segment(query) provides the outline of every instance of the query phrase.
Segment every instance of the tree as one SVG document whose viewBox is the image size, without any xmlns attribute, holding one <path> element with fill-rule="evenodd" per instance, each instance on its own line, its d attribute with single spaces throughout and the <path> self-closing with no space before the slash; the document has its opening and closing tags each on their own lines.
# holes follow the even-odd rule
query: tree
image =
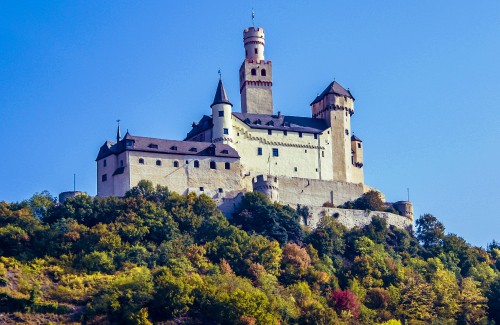
<svg viewBox="0 0 500 325">
<path fill-rule="evenodd" d="M 497 277 L 497 279 L 491 283 L 486 295 L 488 299 L 488 304 L 489 318 L 493 320 L 498 324 L 500 324 L 500 277 Z"/>
<path fill-rule="evenodd" d="M 343 291 L 341 290 L 335 289 L 328 298 L 331 300 L 334 307 L 339 314 L 345 311 L 351 314 L 356 318 L 359 316 L 359 312 L 360 304 L 356 296 L 352 291 L 348 290 Z"/>
<path fill-rule="evenodd" d="M 417 239 L 421 242 L 423 247 L 425 250 L 426 256 L 433 257 L 438 255 L 442 248 L 445 228 L 443 224 L 437 220 L 437 218 L 430 214 L 425 214 L 419 217 L 416 221 L 416 233 Z"/>
<path fill-rule="evenodd" d="M 469 277 L 470 278 L 464 278 L 461 283 L 459 301 L 460 299 L 461 308 L 460 313 L 458 318 L 459 324 L 479 324 L 483 322 L 487 317 L 487 299 L 482 293 L 479 287 L 480 283 Z M 494 308 L 492 311 L 490 308 L 490 315 L 494 312 Z"/>
</svg>

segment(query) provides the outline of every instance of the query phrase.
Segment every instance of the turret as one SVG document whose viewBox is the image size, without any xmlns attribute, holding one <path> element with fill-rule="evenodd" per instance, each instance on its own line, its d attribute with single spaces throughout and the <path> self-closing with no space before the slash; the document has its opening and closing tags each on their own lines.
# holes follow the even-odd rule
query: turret
<svg viewBox="0 0 500 325">
<path fill-rule="evenodd" d="M 251 113 L 273 115 L 272 84 L 272 61 L 265 61 L 264 53 L 265 41 L 264 29 L 251 27 L 243 31 L 243 36 L 245 51 L 245 59 L 240 68 L 240 83 L 241 105 L 242 113 Z"/>
<path fill-rule="evenodd" d="M 222 143 L 232 145 L 233 141 L 232 116 L 232 105 L 228 98 L 221 79 L 219 81 L 214 100 L 211 106 L 212 110 L 213 127 L 212 132 L 212 142 L 217 143 L 221 142 Z"/>
</svg>

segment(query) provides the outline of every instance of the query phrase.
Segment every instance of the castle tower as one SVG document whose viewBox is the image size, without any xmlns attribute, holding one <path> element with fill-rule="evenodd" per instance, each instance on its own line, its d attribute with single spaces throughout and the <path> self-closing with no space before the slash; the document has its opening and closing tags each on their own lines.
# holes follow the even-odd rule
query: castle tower
<svg viewBox="0 0 500 325">
<path fill-rule="evenodd" d="M 222 143 L 232 145 L 233 143 L 233 137 L 232 120 L 231 122 L 232 114 L 232 105 L 229 101 L 221 79 L 219 79 L 218 87 L 217 88 L 213 103 L 211 104 L 213 125 L 212 138 L 212 143 Z"/>
<path fill-rule="evenodd" d="M 256 192 L 260 192 L 264 194 L 269 198 L 271 202 L 279 202 L 279 181 L 277 177 L 270 175 L 265 176 L 263 175 L 259 175 L 252 181 L 253 191 Z"/>
<path fill-rule="evenodd" d="M 265 38 L 264 29 L 251 27 L 243 31 L 243 36 L 245 51 L 245 59 L 240 68 L 240 83 L 241 105 L 242 113 L 251 113 L 273 115 L 272 84 L 272 61 L 266 61 L 264 56 Z"/>
<path fill-rule="evenodd" d="M 315 118 L 324 119 L 331 128 L 332 154 L 332 160 L 333 176 L 335 180 L 350 182 L 364 182 L 359 177 L 359 172 L 354 172 L 355 167 L 352 157 L 351 130 L 351 125 L 350 120 L 353 113 L 354 115 L 354 98 L 349 91 L 344 88 L 334 80 L 311 104 L 312 110 L 312 116 Z M 357 175 L 353 178 L 353 173 Z"/>
</svg>

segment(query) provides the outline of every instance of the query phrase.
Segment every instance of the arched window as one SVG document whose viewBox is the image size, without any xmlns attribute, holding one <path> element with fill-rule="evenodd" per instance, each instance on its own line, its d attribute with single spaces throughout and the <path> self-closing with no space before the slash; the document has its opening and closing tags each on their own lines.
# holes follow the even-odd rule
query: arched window
<svg viewBox="0 0 500 325">
<path fill-rule="evenodd" d="M 230 168 L 230 164 L 231 163 L 227 162 L 225 164 L 225 169 L 229 170 Z"/>
<path fill-rule="evenodd" d="M 210 163 L 210 168 L 212 169 L 216 169 L 216 162 L 212 161 Z"/>
<path fill-rule="evenodd" d="M 256 69 L 251 69 L 251 74 L 252 76 L 256 76 L 257 74 Z"/>
<path fill-rule="evenodd" d="M 156 160 L 156 164 L 157 166 L 161 166 L 162 163 L 161 160 Z"/>
<path fill-rule="evenodd" d="M 195 168 L 199 168 L 199 161 L 195 160 L 194 162 L 194 166 Z"/>
<path fill-rule="evenodd" d="M 173 164 L 174 167 L 179 167 L 179 162 L 178 161 L 174 161 Z"/>
<path fill-rule="evenodd" d="M 138 160 L 139 164 L 144 164 L 144 159 L 143 158 L 139 158 L 139 162 Z"/>
<path fill-rule="evenodd" d="M 263 69 L 261 71 L 261 76 L 266 76 L 266 71 L 267 70 Z"/>
</svg>

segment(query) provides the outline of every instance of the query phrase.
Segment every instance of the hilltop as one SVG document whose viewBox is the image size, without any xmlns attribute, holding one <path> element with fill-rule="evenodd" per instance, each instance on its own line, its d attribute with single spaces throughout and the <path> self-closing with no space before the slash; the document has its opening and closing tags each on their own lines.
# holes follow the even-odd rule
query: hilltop
<svg viewBox="0 0 500 325">
<path fill-rule="evenodd" d="M 204 195 L 180 195 L 160 186 L 154 188 L 150 182 L 142 181 L 122 198 L 97 198 L 81 195 L 59 204 L 47 193 L 36 194 L 29 200 L 17 203 L 0 202 L 0 322 L 115 324 L 198 324 L 492 324 L 500 321 L 500 245 L 494 241 L 486 249 L 472 246 L 457 234 L 446 234 L 444 225 L 434 216 L 426 214 L 416 219 L 415 233 L 388 225 L 384 219 L 375 216 L 367 227 L 348 230 L 332 216 L 324 216 L 315 230 L 302 227 L 299 221 L 310 213 L 301 205 L 295 209 L 272 202 L 262 193 L 246 193 L 230 220 L 222 216 L 214 201 Z"/>
</svg>

